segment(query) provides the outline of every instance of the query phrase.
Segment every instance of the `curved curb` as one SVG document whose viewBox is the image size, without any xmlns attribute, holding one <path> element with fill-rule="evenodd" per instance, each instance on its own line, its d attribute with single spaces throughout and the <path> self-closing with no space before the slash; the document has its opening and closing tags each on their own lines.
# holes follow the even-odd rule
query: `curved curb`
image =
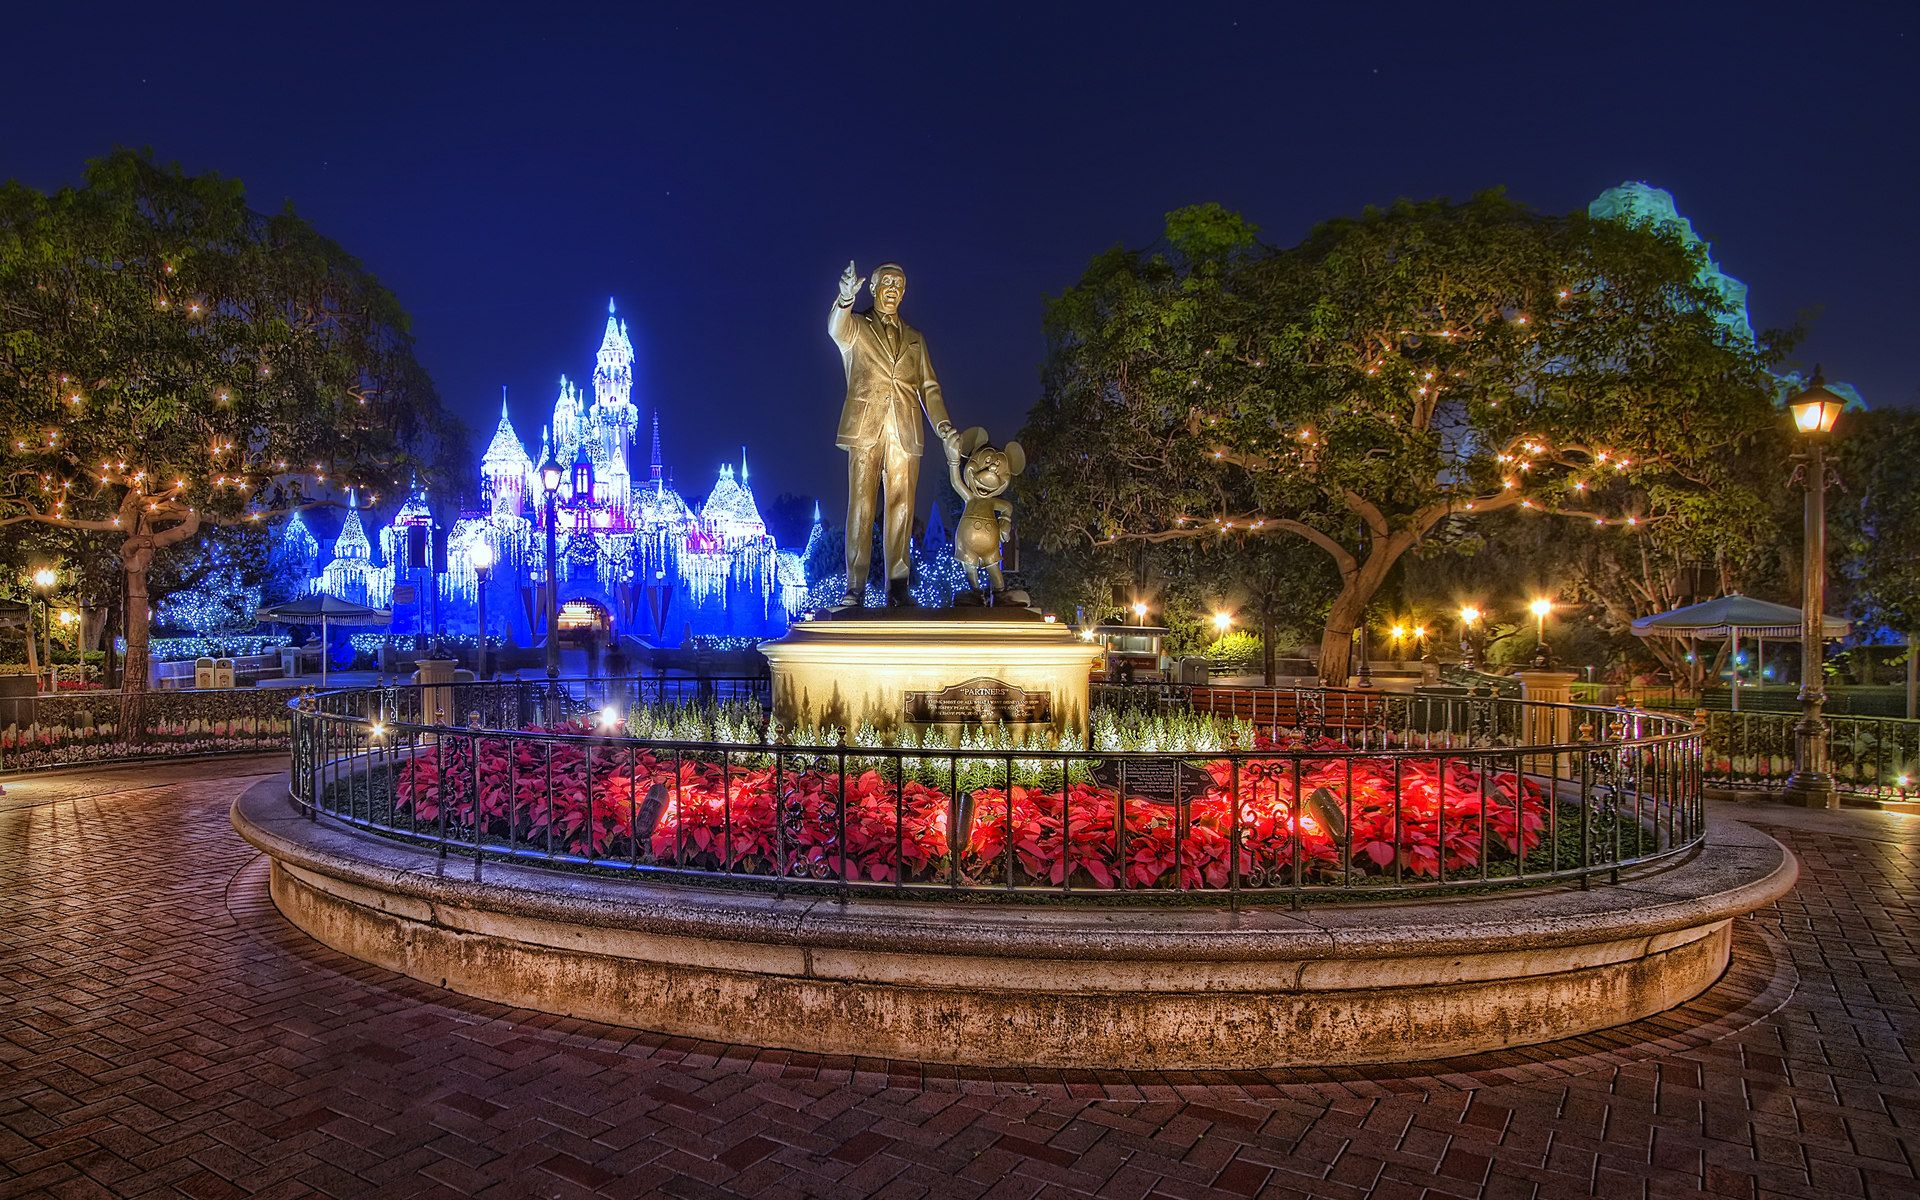
<svg viewBox="0 0 1920 1200">
<path fill-rule="evenodd" d="M 273 860 L 272 895 L 289 920 L 338 950 L 485 999 L 666 1032 L 818 1051 L 939 1060 L 1177 1068 L 1405 1061 L 1553 1040 L 1653 1014 L 1698 995 L 1727 966 L 1730 919 L 1782 896 L 1798 877 L 1795 859 L 1776 841 L 1736 820 L 1710 820 L 1707 851 L 1684 864 L 1612 886 L 1307 910 L 1022 907 L 770 896 L 592 877 L 489 861 L 476 880 L 473 864 L 301 817 L 274 780 L 245 792 L 232 809 L 235 829 Z"/>
</svg>

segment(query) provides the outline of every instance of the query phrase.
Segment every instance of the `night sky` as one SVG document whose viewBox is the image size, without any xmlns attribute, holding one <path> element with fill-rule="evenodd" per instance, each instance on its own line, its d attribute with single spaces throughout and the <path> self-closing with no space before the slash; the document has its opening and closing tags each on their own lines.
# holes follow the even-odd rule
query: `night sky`
<svg viewBox="0 0 1920 1200">
<path fill-rule="evenodd" d="M 1626 179 L 1669 188 L 1728 272 L 1749 283 L 1756 325 L 1781 325 L 1818 310 L 1799 360 L 1857 385 L 1874 406 L 1916 402 L 1920 102 L 1912 5 L 1683 5 L 1055 5 L 1011 5 L 465 5 L 17 5 L 6 19 L 11 50 L 0 80 L 0 173 L 46 188 L 76 181 L 83 161 L 121 143 L 243 179 L 257 208 L 293 204 L 383 278 L 413 315 L 421 358 L 481 445 L 494 427 L 502 384 L 532 453 L 562 373 L 586 383 L 610 294 L 633 326 L 637 404 L 661 409 L 669 466 L 695 498 L 745 441 L 763 504 L 780 491 L 816 491 L 841 504 L 845 463 L 832 438 L 843 382 L 824 324 L 841 267 L 898 258 L 911 276 L 905 315 L 925 331 L 955 419 L 1010 437 L 1037 394 L 1043 297 L 1070 284 L 1098 250 L 1153 241 L 1167 209 L 1209 199 L 1243 211 L 1275 243 L 1293 243 L 1319 220 L 1401 196 L 1464 195 L 1493 184 L 1542 209 L 1571 210 Z"/>
</svg>

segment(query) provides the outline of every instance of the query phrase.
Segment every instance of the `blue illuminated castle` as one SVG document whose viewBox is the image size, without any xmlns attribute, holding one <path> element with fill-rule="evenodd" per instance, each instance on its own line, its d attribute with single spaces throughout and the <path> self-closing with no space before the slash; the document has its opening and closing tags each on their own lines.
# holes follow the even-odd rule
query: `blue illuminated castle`
<svg viewBox="0 0 1920 1200">
<path fill-rule="evenodd" d="M 438 628 L 468 635 L 476 631 L 480 581 L 474 550 L 484 543 L 493 559 L 486 582 L 489 633 L 525 646 L 544 642 L 546 498 L 539 467 L 550 459 L 563 469 L 553 500 L 561 634 L 636 636 L 657 645 L 679 645 L 686 635 L 754 640 L 780 635 L 804 602 L 807 591 L 799 555 L 779 549 L 757 510 L 744 453 L 738 471 L 724 464 L 708 496 L 696 509 L 678 493 L 662 465 L 659 413 L 651 416 L 649 461 L 642 475 L 632 467 L 641 418 L 631 398 L 633 346 L 611 300 L 588 395 L 563 374 L 537 460 L 515 432 L 505 406 L 480 463 L 481 509 L 462 513 L 446 528 L 440 563 L 436 561 L 435 512 L 423 490 L 408 496 L 373 540 L 353 500 L 327 562 L 312 534 L 296 516 L 282 535 L 287 555 L 319 564 L 311 587 L 347 600 L 394 609 L 394 633 Z"/>
</svg>

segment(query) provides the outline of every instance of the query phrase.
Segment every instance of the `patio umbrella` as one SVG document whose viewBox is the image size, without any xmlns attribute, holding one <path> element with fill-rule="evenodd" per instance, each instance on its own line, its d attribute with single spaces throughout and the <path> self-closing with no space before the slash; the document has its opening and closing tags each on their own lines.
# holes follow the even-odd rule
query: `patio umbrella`
<svg viewBox="0 0 1920 1200">
<path fill-rule="evenodd" d="M 1630 629 L 1639 638 L 1662 636 L 1685 639 L 1731 640 L 1730 654 L 1737 655 L 1741 635 L 1763 638 L 1799 637 L 1803 629 L 1801 609 L 1731 593 L 1727 595 L 1635 620 Z M 1825 638 L 1841 638 L 1851 630 L 1849 621 L 1823 613 L 1822 633 Z M 1733 674 L 1732 709 L 1739 710 L 1739 678 L 1737 668 Z M 1809 668 L 1818 669 L 1818 664 L 1803 664 L 1803 672 Z"/>
<path fill-rule="evenodd" d="M 322 593 L 304 596 L 281 603 L 260 608 L 255 615 L 256 620 L 291 624 L 308 625 L 319 624 L 322 632 L 322 687 L 327 683 L 328 666 L 326 649 L 329 625 L 336 623 L 346 625 L 385 625 L 391 622 L 391 612 L 355 603 Z"/>
</svg>

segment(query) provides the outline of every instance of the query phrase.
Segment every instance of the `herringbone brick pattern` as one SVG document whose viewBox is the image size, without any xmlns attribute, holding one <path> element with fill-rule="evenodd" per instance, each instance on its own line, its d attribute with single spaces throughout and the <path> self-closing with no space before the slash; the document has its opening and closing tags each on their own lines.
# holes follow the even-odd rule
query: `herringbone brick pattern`
<svg viewBox="0 0 1920 1200">
<path fill-rule="evenodd" d="M 0 1198 L 16 1195 L 888 1197 L 1392 1197 L 1913 1196 L 1920 1143 L 1916 931 L 1920 825 L 1880 814 L 1746 810 L 1802 856 L 1799 890 L 1739 929 L 1734 970 L 1701 1000 L 1657 1019 L 1547 1047 L 1388 1070 L 1119 1075 L 958 1069 L 693 1043 L 470 1001 L 344 958 L 287 927 L 264 896 L 264 865 L 226 825 L 229 802 L 277 763 L 255 759 L 13 780 L 0 804 Z"/>
</svg>

